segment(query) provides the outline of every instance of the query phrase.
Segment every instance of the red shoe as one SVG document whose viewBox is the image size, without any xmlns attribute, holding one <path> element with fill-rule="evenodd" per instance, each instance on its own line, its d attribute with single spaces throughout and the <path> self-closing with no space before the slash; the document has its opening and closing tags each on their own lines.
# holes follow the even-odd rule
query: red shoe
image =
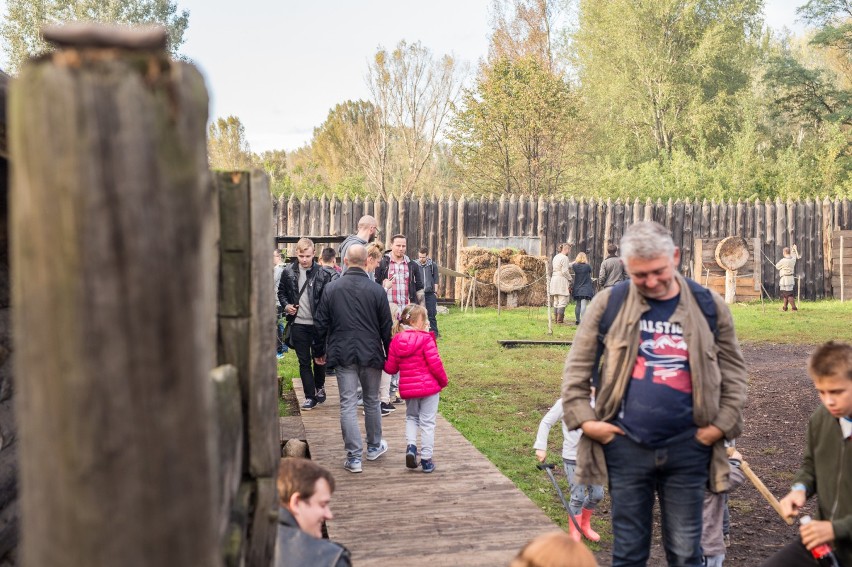
<svg viewBox="0 0 852 567">
<path fill-rule="evenodd" d="M 600 541 L 600 535 L 591 528 L 590 519 L 593 514 L 593 510 L 583 508 L 581 514 L 580 527 L 582 531 L 582 535 L 591 541 L 596 542 Z"/>
</svg>

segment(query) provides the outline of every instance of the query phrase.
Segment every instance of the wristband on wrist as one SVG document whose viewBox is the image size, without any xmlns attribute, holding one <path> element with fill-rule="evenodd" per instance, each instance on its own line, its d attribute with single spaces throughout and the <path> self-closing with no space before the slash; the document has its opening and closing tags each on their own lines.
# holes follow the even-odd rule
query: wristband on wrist
<svg viewBox="0 0 852 567">
<path fill-rule="evenodd" d="M 791 490 L 791 491 L 795 491 L 799 490 L 802 491 L 807 492 L 807 487 L 802 483 L 796 483 L 792 485 Z"/>
</svg>

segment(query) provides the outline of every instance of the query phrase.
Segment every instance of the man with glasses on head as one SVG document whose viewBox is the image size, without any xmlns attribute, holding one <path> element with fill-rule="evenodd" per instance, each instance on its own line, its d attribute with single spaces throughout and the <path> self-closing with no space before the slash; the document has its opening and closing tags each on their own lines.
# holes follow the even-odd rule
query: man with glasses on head
<svg viewBox="0 0 852 567">
<path fill-rule="evenodd" d="M 346 253 L 349 247 L 354 244 L 358 244 L 365 246 L 376 239 L 379 232 L 376 219 L 372 216 L 368 215 L 364 215 L 358 221 L 356 234 L 348 236 L 341 244 L 339 248 L 338 255 L 342 260 L 346 257 Z M 345 273 L 347 267 L 344 262 L 341 273 Z"/>
</svg>

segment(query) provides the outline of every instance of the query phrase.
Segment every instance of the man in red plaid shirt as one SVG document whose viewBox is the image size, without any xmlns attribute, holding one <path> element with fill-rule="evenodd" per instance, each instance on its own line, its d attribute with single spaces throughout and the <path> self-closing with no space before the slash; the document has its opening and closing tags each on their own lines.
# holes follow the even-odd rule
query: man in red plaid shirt
<svg viewBox="0 0 852 567">
<path fill-rule="evenodd" d="M 391 238 L 391 252 L 383 257 L 376 271 L 376 281 L 381 282 L 387 293 L 389 301 L 395 303 L 401 308 L 410 303 L 420 302 L 423 292 L 422 274 L 416 262 L 412 260 L 406 255 L 407 241 L 405 235 L 397 234 Z"/>
</svg>

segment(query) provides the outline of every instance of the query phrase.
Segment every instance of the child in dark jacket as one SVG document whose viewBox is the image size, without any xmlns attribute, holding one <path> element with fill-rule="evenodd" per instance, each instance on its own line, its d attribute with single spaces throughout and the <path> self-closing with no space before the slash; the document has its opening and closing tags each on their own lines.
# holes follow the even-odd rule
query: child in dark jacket
<svg viewBox="0 0 852 567">
<path fill-rule="evenodd" d="M 424 473 L 432 473 L 435 468 L 433 458 L 434 435 L 440 391 L 447 385 L 448 379 L 438 352 L 435 338 L 428 330 L 428 317 L 426 309 L 416 304 L 410 304 L 404 308 L 400 317 L 400 323 L 402 330 L 393 337 L 384 369 L 389 375 L 399 372 L 399 396 L 406 400 L 406 466 L 410 469 L 418 469 L 417 456 L 417 434 L 419 429 L 421 438 L 420 465 Z"/>
</svg>

